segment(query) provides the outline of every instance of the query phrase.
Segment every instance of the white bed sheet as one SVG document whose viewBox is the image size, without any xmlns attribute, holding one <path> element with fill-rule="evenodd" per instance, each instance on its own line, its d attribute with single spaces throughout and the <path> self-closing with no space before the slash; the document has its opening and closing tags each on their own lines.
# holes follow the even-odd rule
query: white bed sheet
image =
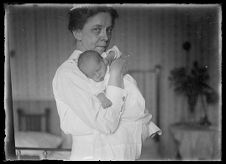
<svg viewBox="0 0 226 164">
<path fill-rule="evenodd" d="M 59 148 L 61 145 L 63 141 L 63 138 L 59 136 L 48 133 L 43 132 L 39 132 L 28 131 L 24 132 L 15 132 L 15 146 L 18 147 L 23 147 L 46 148 Z M 43 156 L 43 151 L 35 150 L 21 150 L 21 155 L 39 156 L 41 159 Z"/>
</svg>

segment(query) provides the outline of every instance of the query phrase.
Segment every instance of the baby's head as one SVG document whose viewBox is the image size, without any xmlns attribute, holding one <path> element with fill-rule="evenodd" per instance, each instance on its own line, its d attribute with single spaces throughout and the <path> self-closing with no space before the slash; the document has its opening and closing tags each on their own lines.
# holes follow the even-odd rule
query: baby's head
<svg viewBox="0 0 226 164">
<path fill-rule="evenodd" d="M 104 79 L 107 68 L 107 65 L 106 60 L 103 59 L 99 53 L 93 50 L 89 50 L 80 54 L 79 58 L 78 59 L 78 67 L 88 78 L 92 79 L 97 82 L 103 81 Z"/>
</svg>

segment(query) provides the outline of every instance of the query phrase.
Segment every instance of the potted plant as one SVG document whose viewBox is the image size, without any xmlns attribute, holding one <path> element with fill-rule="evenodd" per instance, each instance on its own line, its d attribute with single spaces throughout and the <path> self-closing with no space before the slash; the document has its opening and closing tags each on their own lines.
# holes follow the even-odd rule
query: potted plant
<svg viewBox="0 0 226 164">
<path fill-rule="evenodd" d="M 181 94 L 187 97 L 188 108 L 191 113 L 195 113 L 195 108 L 198 100 L 201 100 L 202 106 L 204 112 L 204 116 L 201 119 L 199 123 L 202 125 L 209 125 L 211 124 L 208 118 L 207 111 L 207 104 L 212 104 L 216 103 L 218 99 L 218 95 L 216 91 L 211 87 L 208 85 L 209 75 L 207 69 L 207 67 L 200 67 L 197 61 L 194 61 L 193 66 L 190 71 L 184 67 L 181 67 L 173 69 L 170 73 L 169 79 L 170 83 L 174 86 L 174 89 L 176 93 Z"/>
</svg>

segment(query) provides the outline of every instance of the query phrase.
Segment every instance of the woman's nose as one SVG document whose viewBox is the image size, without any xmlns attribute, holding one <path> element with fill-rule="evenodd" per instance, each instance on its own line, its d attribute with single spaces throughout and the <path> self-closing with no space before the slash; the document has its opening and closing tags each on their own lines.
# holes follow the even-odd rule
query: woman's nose
<svg viewBox="0 0 226 164">
<path fill-rule="evenodd" d="M 109 37 L 108 36 L 106 30 L 107 29 L 103 30 L 102 29 L 101 38 L 102 39 L 104 40 L 107 41 Z"/>
</svg>

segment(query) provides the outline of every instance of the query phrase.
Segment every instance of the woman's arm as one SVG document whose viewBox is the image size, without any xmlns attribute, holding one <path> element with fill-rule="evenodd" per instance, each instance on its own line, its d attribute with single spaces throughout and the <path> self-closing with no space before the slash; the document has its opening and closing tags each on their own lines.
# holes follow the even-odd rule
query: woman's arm
<svg viewBox="0 0 226 164">
<path fill-rule="evenodd" d="M 121 115 L 123 110 L 123 106 L 124 102 L 122 98 L 125 94 L 123 89 L 116 86 L 110 86 L 107 91 L 111 96 L 113 105 L 107 109 L 103 109 L 98 99 L 94 96 L 87 90 L 84 89 L 89 87 L 84 85 L 86 85 L 85 81 L 81 81 L 81 78 L 76 76 L 73 72 L 67 71 L 61 71 L 63 70 L 57 72 L 55 76 L 53 81 L 53 85 L 54 95 L 56 99 L 66 104 L 70 107 L 70 108 L 86 125 L 99 131 L 108 134 L 113 133 L 117 129 Z M 70 126 L 76 126 L 75 124 Z"/>
<path fill-rule="evenodd" d="M 110 67 L 110 77 L 108 82 L 108 86 L 112 85 L 113 86 L 119 87 L 123 89 L 124 89 L 123 76 L 123 70 L 125 69 L 125 65 L 126 61 L 124 58 L 120 57 L 116 59 L 115 59 L 112 63 Z"/>
</svg>

